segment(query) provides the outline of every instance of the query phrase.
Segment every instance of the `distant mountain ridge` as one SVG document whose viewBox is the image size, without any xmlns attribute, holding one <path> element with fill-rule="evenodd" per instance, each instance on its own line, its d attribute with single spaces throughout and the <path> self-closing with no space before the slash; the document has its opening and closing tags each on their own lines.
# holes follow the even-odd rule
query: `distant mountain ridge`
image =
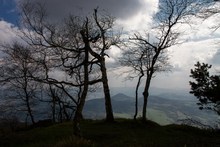
<svg viewBox="0 0 220 147">
<path fill-rule="evenodd" d="M 119 101 L 126 101 L 124 100 L 132 101 L 135 99 L 133 98 L 128 96 L 122 93 L 119 93 L 115 95 L 112 97 L 112 100 Z"/>
<path fill-rule="evenodd" d="M 179 93 L 169 93 L 169 91 L 165 93 L 159 89 L 157 90 L 161 92 L 156 95 L 150 95 L 148 100 L 147 115 L 148 118 L 162 125 L 167 124 L 176 123 L 180 120 L 188 118 L 197 120 L 208 125 L 216 122 L 219 117 L 218 115 L 211 111 L 199 110 L 197 104 L 197 99 L 192 96 L 187 95 Z M 128 89 L 122 90 L 118 88 L 118 93 L 113 90 L 114 95 L 112 97 L 112 103 L 114 115 L 116 117 L 133 118 L 135 107 L 135 101 L 134 94 L 132 88 Z M 92 95 L 89 95 L 84 107 L 83 114 L 85 118 L 97 119 L 101 119 L 105 118 L 105 103 L 104 98 Z M 50 108 L 49 105 L 45 103 L 35 108 L 37 110 L 35 116 L 37 120 L 43 119 L 48 117 L 48 112 Z M 142 94 L 139 94 L 138 105 L 139 112 L 138 116 L 141 116 L 143 102 L 143 98 Z M 6 91 L 0 90 L 0 96 L 2 97 L 10 91 Z"/>
</svg>

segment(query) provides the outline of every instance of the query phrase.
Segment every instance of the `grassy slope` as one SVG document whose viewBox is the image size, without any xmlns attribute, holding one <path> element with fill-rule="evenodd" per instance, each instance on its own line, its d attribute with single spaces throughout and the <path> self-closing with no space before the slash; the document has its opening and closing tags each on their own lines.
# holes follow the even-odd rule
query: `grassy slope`
<svg viewBox="0 0 220 147">
<path fill-rule="evenodd" d="M 112 124 L 106 123 L 102 121 L 84 121 L 81 125 L 81 127 L 84 139 L 74 144 L 79 144 L 73 146 L 82 146 L 83 143 L 86 146 L 118 146 L 186 146 L 216 146 L 220 145 L 220 141 L 219 139 L 220 135 L 219 133 L 195 128 L 187 126 L 174 125 L 164 126 L 160 126 L 152 122 L 143 123 L 139 121 L 137 122 L 121 119 Z M 69 144 L 73 142 L 77 142 L 75 138 L 69 136 L 72 136 L 72 123 L 65 123 L 43 128 L 37 128 L 27 131 L 23 131 L 12 134 L 5 134 L 1 136 L 0 141 L 0 146 L 53 146 L 58 143 L 60 147 L 65 144 Z"/>
</svg>

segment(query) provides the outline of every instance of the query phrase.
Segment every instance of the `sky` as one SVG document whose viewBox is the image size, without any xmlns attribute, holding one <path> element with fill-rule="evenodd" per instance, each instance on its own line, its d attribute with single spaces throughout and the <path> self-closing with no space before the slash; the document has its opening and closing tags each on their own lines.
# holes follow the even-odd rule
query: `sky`
<svg viewBox="0 0 220 147">
<path fill-rule="evenodd" d="M 194 64 L 198 61 L 208 63 L 213 65 L 213 73 L 217 73 L 220 69 L 220 29 L 215 31 L 210 29 L 219 19 L 217 15 L 216 17 L 212 17 L 204 21 L 198 20 L 194 20 L 194 25 L 188 26 L 180 26 L 181 32 L 184 32 L 181 38 L 184 43 L 169 48 L 170 62 L 173 67 L 171 72 L 161 73 L 157 73 L 152 82 L 152 87 L 155 87 L 171 89 L 189 89 L 189 79 L 190 69 L 194 68 Z M 82 15 L 86 15 L 92 12 L 93 9 L 97 7 L 107 11 L 116 17 L 116 22 L 124 31 L 128 31 L 131 33 L 139 31 L 148 30 L 153 22 L 153 16 L 158 10 L 159 0 L 95 0 L 91 1 L 87 0 L 38 0 L 39 1 L 44 1 L 50 11 L 56 14 L 56 18 L 61 18 L 66 15 L 72 13 Z M 9 42 L 17 39 L 15 32 L 19 29 L 18 25 L 19 16 L 16 7 L 17 3 L 22 0 L 0 0 L 0 42 Z M 136 85 L 135 81 L 125 81 L 119 71 L 122 70 L 117 68 L 108 70 L 110 87 L 132 87 Z M 109 53 L 111 58 L 106 60 L 112 64 L 116 64 L 115 60 L 119 56 L 121 51 L 119 49 L 113 48 Z"/>
<path fill-rule="evenodd" d="M 0 0 L 0 20 L 15 24 L 17 24 L 18 20 L 18 14 L 16 10 L 16 4 L 14 0 Z"/>
</svg>

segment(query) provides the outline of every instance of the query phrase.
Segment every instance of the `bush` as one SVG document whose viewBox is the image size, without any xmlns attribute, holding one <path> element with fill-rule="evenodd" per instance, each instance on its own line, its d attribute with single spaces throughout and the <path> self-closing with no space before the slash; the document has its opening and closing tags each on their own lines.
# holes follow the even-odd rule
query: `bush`
<svg viewBox="0 0 220 147">
<path fill-rule="evenodd" d="M 17 130 L 24 126 L 24 124 L 20 122 L 18 118 L 15 116 L 12 116 L 8 117 L 0 118 L 0 128 L 2 132 L 7 132 L 7 133 L 16 131 Z"/>
</svg>

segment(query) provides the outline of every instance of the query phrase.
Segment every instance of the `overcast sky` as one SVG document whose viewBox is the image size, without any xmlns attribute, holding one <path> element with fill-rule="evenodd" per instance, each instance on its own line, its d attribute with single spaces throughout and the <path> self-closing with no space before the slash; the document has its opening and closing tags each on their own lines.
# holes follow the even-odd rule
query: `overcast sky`
<svg viewBox="0 0 220 147">
<path fill-rule="evenodd" d="M 207 62 L 213 65 L 214 71 L 220 70 L 220 56 L 219 58 L 220 51 L 217 50 L 220 49 L 220 29 L 214 32 L 209 29 L 212 26 L 220 19 L 212 17 L 203 22 L 195 20 L 195 22 L 198 24 L 191 27 L 184 26 L 180 30 L 186 33 L 181 38 L 186 41 L 183 44 L 171 47 L 169 50 L 170 54 L 170 61 L 173 66 L 172 72 L 166 73 L 158 73 L 152 82 L 152 86 L 155 87 L 175 89 L 189 89 L 189 83 L 188 85 L 190 70 L 197 61 L 203 62 Z M 152 22 L 152 16 L 157 12 L 158 6 L 158 0 L 91 0 L 69 0 L 47 0 L 46 3 L 49 7 L 50 11 L 56 12 L 56 15 L 62 16 L 71 13 L 86 14 L 91 13 L 93 9 L 99 6 L 99 9 L 104 9 L 110 13 L 117 18 L 117 24 L 124 28 L 124 30 L 133 32 L 143 30 L 149 29 Z M 12 40 L 16 38 L 14 31 L 19 30 L 16 26 L 16 22 L 18 21 L 18 14 L 16 11 L 16 2 L 19 2 L 21 0 L 0 0 L 0 42 L 7 42 Z M 135 82 L 123 82 L 123 80 L 119 75 L 117 70 L 109 70 L 109 82 L 112 87 L 120 87 L 118 86 L 126 87 L 135 86 Z M 110 56 L 114 58 L 109 58 L 109 62 L 114 63 L 114 59 L 120 54 L 119 50 L 115 49 L 110 52 Z"/>
</svg>

